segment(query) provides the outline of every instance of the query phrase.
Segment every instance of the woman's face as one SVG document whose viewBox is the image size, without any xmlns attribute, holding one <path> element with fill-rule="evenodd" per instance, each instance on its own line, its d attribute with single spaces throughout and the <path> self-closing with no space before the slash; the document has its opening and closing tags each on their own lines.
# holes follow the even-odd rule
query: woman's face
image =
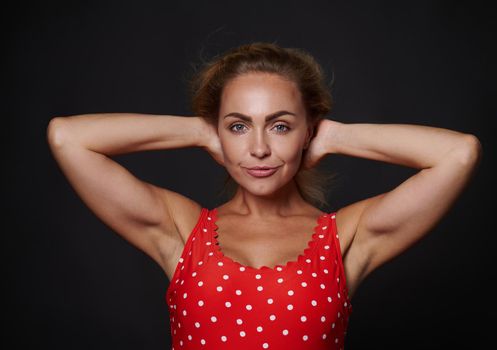
<svg viewBox="0 0 497 350">
<path fill-rule="evenodd" d="M 243 75 L 233 79 L 224 87 L 221 97 L 218 125 L 218 132 L 224 155 L 224 164 L 231 177 L 241 186 L 255 194 L 270 194 L 289 182 L 295 175 L 299 169 L 303 151 L 312 136 L 312 129 L 307 126 L 305 110 L 300 92 L 296 84 L 285 79 L 275 74 L 257 72 Z M 276 172 L 266 177 L 256 177 L 250 174 L 246 169 L 257 166 L 276 167 Z"/>
</svg>

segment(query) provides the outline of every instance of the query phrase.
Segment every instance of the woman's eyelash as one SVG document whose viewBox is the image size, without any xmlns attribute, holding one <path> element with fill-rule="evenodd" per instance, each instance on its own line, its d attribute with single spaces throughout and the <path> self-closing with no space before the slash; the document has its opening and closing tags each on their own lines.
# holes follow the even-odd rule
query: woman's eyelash
<svg viewBox="0 0 497 350">
<path fill-rule="evenodd" d="M 278 124 L 273 127 L 277 127 L 282 126 L 286 128 L 286 130 L 279 132 L 282 133 L 286 132 L 290 130 L 291 130 L 291 128 L 284 124 Z M 234 123 L 236 124 L 232 124 L 229 128 L 230 130 L 236 132 L 234 133 L 238 133 L 240 132 L 233 129 L 234 127 L 239 125 L 244 126 L 244 124 L 238 123 Z"/>
</svg>

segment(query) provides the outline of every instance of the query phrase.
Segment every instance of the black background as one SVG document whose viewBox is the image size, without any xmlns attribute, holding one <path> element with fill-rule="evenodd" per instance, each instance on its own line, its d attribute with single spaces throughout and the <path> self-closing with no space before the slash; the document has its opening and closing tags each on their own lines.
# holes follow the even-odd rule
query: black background
<svg viewBox="0 0 497 350">
<path fill-rule="evenodd" d="M 306 1 L 241 2 L 229 1 L 68 1 L 18 2 L 13 9 L 3 11 L 3 138 L 3 199 L 4 227 L 2 237 L 5 303 L 2 312 L 9 349 L 170 349 L 169 318 L 164 295 L 169 282 L 160 267 L 101 223 L 77 197 L 50 154 L 46 139 L 46 128 L 51 117 L 100 112 L 129 112 L 180 115 L 190 115 L 186 83 L 191 66 L 231 47 L 253 41 L 273 41 L 285 47 L 300 47 L 312 53 L 335 82 L 333 93 L 337 104 L 329 117 L 346 123 L 404 123 L 430 125 L 475 134 L 483 144 L 484 158 L 473 179 L 454 206 L 431 233 L 400 256 L 376 270 L 362 283 L 352 301 L 354 309 L 347 335 L 346 349 L 471 349 L 491 340 L 495 321 L 495 290 L 489 283 L 495 281 L 494 242 L 495 203 L 491 167 L 495 159 L 496 80 L 495 15 L 483 2 L 423 1 Z M 140 178 L 191 197 L 209 209 L 220 203 L 215 194 L 224 180 L 224 170 L 201 149 L 192 148 L 121 155 L 114 158 Z M 340 174 L 337 187 L 329 194 L 333 210 L 358 200 L 390 190 L 415 173 L 414 169 L 363 159 L 331 155 L 324 160 L 325 167 Z"/>
</svg>

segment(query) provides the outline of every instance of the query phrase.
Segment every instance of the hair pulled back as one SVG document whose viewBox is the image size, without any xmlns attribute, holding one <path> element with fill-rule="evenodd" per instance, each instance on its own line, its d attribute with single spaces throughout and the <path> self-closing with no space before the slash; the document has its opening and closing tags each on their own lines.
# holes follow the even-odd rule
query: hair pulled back
<svg viewBox="0 0 497 350">
<path fill-rule="evenodd" d="M 241 75 L 254 72 L 274 73 L 296 84 L 300 91 L 306 112 L 307 123 L 314 126 L 330 112 L 333 104 L 332 96 L 325 82 L 323 70 L 318 62 L 306 51 L 296 48 L 284 48 L 274 43 L 260 42 L 255 42 L 230 49 L 224 53 L 216 56 L 204 64 L 193 76 L 190 81 L 191 105 L 193 113 L 206 119 L 206 121 L 217 127 L 218 121 L 221 97 L 223 89 L 229 81 Z M 326 173 L 316 167 L 307 170 L 301 167 L 295 176 L 297 187 L 304 200 L 321 209 L 328 205 L 326 197 L 331 181 L 336 175 Z M 230 198 L 235 194 L 238 185 L 228 173 L 224 183 L 223 193 L 226 189 Z M 307 150 L 303 150 L 303 158 Z"/>
</svg>

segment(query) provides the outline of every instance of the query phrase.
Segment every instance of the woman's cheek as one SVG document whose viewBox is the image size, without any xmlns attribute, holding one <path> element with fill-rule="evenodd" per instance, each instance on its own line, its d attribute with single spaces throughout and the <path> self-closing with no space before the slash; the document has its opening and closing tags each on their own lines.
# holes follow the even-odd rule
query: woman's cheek
<svg viewBox="0 0 497 350">
<path fill-rule="evenodd" d="M 289 147 L 282 149 L 282 151 L 287 162 L 293 164 L 293 163 L 297 163 L 300 161 L 301 155 L 301 149 L 298 147 L 292 146 L 294 147 Z"/>
</svg>

